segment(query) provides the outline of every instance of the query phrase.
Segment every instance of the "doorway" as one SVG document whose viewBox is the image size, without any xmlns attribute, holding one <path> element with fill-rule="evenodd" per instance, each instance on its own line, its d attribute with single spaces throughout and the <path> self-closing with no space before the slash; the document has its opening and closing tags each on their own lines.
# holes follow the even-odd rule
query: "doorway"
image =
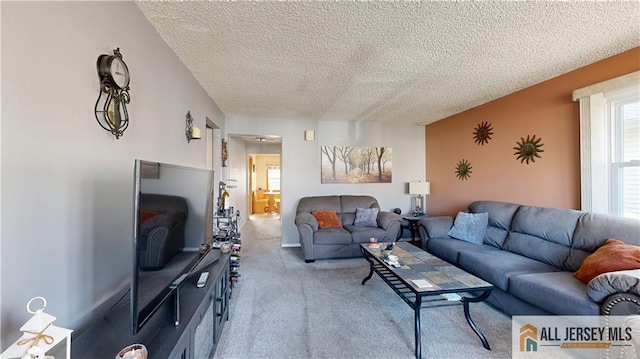
<svg viewBox="0 0 640 359">
<path fill-rule="evenodd" d="M 266 153 L 250 153 L 248 159 L 249 187 L 251 202 L 250 206 L 251 210 L 250 214 L 252 218 L 280 218 L 281 206 L 281 187 L 280 154 Z"/>
<path fill-rule="evenodd" d="M 260 222 L 253 225 L 265 226 L 269 228 L 269 233 L 279 233 L 281 238 L 281 216 L 283 201 L 287 200 L 281 195 L 286 193 L 286 188 L 282 187 L 281 157 L 282 153 L 282 137 L 271 135 L 261 135 L 229 134 L 230 138 L 234 139 L 233 154 L 238 156 L 234 162 L 239 166 L 232 165 L 232 170 L 240 176 L 236 178 L 245 184 L 240 186 L 246 201 L 246 206 L 242 213 L 246 213 L 246 219 L 251 222 Z"/>
</svg>

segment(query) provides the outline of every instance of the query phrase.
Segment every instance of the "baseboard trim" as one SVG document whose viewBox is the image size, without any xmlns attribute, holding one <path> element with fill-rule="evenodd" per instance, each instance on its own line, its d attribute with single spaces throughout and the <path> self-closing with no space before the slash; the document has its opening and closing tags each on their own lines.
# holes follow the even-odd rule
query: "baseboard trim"
<svg viewBox="0 0 640 359">
<path fill-rule="evenodd" d="M 282 243 L 281 247 L 286 248 L 293 248 L 300 247 L 302 246 L 298 243 L 289 244 L 285 243 Z"/>
</svg>

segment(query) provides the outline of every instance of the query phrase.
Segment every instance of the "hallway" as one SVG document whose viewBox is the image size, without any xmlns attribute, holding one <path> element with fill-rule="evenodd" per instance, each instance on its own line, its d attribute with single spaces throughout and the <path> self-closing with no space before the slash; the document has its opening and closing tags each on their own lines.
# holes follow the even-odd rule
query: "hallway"
<svg viewBox="0 0 640 359">
<path fill-rule="evenodd" d="M 281 241 L 282 233 L 282 227 L 279 213 L 267 213 L 263 214 L 257 214 L 251 215 L 249 219 L 240 230 L 242 235 L 241 238 L 245 241 L 262 240 L 279 238 Z"/>
</svg>

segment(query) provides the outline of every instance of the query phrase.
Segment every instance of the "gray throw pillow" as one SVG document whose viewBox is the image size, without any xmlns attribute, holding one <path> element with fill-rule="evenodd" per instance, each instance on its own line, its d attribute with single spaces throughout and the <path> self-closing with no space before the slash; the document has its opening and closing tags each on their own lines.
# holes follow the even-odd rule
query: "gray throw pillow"
<svg viewBox="0 0 640 359">
<path fill-rule="evenodd" d="M 640 269 L 635 270 L 624 270 L 604 273 L 597 276 L 590 281 L 587 286 L 587 296 L 593 301 L 599 303 L 603 302 L 608 296 L 616 293 L 625 292 L 633 293 L 640 296 Z"/>
<path fill-rule="evenodd" d="M 379 208 L 357 208 L 355 217 L 354 226 L 367 227 L 378 227 L 377 222 L 377 216 L 379 212 Z"/>
<path fill-rule="evenodd" d="M 454 238 L 470 242 L 475 244 L 482 245 L 488 223 L 488 212 L 476 213 L 459 212 L 456 217 L 452 228 L 446 233 L 450 236 Z"/>
</svg>

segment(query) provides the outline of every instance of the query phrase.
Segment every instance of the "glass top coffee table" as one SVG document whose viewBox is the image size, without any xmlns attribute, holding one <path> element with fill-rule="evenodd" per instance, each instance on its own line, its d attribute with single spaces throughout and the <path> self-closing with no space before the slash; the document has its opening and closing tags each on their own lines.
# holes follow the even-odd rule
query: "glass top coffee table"
<svg viewBox="0 0 640 359">
<path fill-rule="evenodd" d="M 491 350 L 488 342 L 471 318 L 469 310 L 469 303 L 484 301 L 489 295 L 495 286 L 460 269 L 453 265 L 407 242 L 397 242 L 394 247 L 392 254 L 398 257 L 398 266 L 393 266 L 382 258 L 380 252 L 388 243 L 380 243 L 378 248 L 371 248 L 368 243 L 361 244 L 360 248 L 364 257 L 370 264 L 370 272 L 362 281 L 362 286 L 376 273 L 414 310 L 415 352 L 417 358 L 421 358 L 420 313 L 421 308 L 437 307 L 463 304 L 465 317 L 472 330 L 477 334 L 485 348 Z"/>
</svg>

